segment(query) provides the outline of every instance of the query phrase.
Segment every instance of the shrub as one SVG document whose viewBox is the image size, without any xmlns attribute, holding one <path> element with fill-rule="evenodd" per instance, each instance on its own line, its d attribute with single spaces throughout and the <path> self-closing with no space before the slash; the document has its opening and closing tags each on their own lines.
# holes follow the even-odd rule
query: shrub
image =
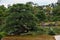
<svg viewBox="0 0 60 40">
<path fill-rule="evenodd" d="M 49 28 L 48 34 L 51 35 L 56 35 L 56 34 L 53 29 L 54 28 Z"/>
<path fill-rule="evenodd" d="M 0 39 L 5 36 L 8 34 L 4 32 L 0 32 Z"/>
</svg>

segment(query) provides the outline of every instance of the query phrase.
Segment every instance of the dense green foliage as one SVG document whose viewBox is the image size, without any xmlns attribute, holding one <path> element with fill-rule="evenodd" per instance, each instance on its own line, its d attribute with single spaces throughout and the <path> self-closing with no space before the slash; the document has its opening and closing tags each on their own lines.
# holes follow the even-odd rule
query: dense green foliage
<svg viewBox="0 0 60 40">
<path fill-rule="evenodd" d="M 56 6 L 53 10 L 53 17 L 54 19 L 52 20 L 56 21 L 60 21 L 60 5 Z"/>
<path fill-rule="evenodd" d="M 42 28 L 39 26 L 41 22 L 54 21 L 52 22 L 56 21 L 60 21 L 60 5 L 55 6 L 53 9 L 51 9 L 51 7 L 50 6 L 46 6 L 46 8 L 45 10 L 43 6 L 37 6 L 39 5 L 32 3 L 34 2 L 28 2 L 25 4 L 15 4 L 11 6 L 7 6 L 9 7 L 7 8 L 3 6 L 4 5 L 0 6 L 0 31 L 2 34 L 0 34 L 1 35 L 0 38 L 4 35 L 5 35 L 6 32 L 8 35 L 18 35 L 26 33 L 34 35 L 35 34 L 47 34 L 51 35 L 60 34 L 60 30 L 59 32 L 60 28 L 59 29 L 57 28 L 50 27 L 54 30 L 52 30 L 48 27 L 49 28 L 43 28 L 42 26 Z M 49 12 L 52 10 L 52 12 L 52 13 Z M 34 6 L 33 7 L 33 5 L 34 5 Z M 40 28 L 39 29 L 39 27 L 40 27 Z M 2 33 L 2 32 L 3 32 L 4 33 Z"/>
<path fill-rule="evenodd" d="M 7 17 L 7 19 L 6 19 L 6 27 L 10 29 L 10 31 L 7 32 L 11 32 L 15 34 L 18 34 L 19 35 L 20 33 L 25 33 L 26 32 L 32 31 L 35 30 L 35 26 L 37 28 L 37 24 L 38 24 L 38 18 L 32 12 L 32 11 L 31 11 L 32 9 L 30 9 L 32 7 L 28 6 L 27 4 L 25 5 L 24 4 L 17 4 L 12 6 L 12 7 L 9 7 L 9 12 L 10 12 L 9 16 Z M 27 6 L 28 6 L 28 9 Z M 8 27 L 8 26 L 10 26 Z M 29 7 L 30 7 L 30 8 Z M 11 10 L 11 11 L 10 11 Z M 11 30 L 12 30 L 12 31 Z"/>
</svg>

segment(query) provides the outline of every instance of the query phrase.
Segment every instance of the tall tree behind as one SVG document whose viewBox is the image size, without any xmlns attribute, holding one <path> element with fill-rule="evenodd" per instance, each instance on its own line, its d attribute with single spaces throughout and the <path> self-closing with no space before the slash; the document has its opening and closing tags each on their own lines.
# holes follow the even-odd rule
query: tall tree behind
<svg viewBox="0 0 60 40">
<path fill-rule="evenodd" d="M 2 24 L 4 19 L 6 9 L 3 5 L 1 6 L 0 7 L 0 26 Z"/>
<path fill-rule="evenodd" d="M 10 9 L 8 10 L 9 16 L 7 16 L 6 20 L 6 24 L 4 28 L 3 27 L 4 30 L 2 31 L 5 31 L 9 33 L 17 34 L 18 35 L 22 33 L 31 31 L 36 30 L 38 22 L 38 18 L 34 15 L 30 8 L 31 7 L 24 4 L 15 4 L 7 9 Z"/>
<path fill-rule="evenodd" d="M 53 21 L 60 21 L 60 5 L 59 5 L 55 7 L 54 6 L 53 13 Z"/>
</svg>

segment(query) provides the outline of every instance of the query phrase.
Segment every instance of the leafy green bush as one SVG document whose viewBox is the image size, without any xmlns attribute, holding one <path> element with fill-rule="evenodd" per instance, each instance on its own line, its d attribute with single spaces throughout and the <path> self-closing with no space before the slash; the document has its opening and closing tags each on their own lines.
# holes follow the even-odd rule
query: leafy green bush
<svg viewBox="0 0 60 40">
<path fill-rule="evenodd" d="M 5 36 L 8 34 L 4 32 L 0 32 L 0 39 Z"/>
<path fill-rule="evenodd" d="M 55 35 L 55 32 L 51 30 L 47 33 L 50 35 Z"/>
</svg>

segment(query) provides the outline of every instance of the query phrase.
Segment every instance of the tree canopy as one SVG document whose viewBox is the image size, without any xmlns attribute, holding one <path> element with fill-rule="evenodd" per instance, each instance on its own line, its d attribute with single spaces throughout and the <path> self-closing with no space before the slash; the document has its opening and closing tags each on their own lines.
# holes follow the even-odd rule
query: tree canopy
<svg viewBox="0 0 60 40">
<path fill-rule="evenodd" d="M 37 30 L 38 26 L 40 26 L 41 21 L 42 22 L 49 21 L 60 21 L 60 5 L 58 5 L 54 7 L 52 7 L 54 9 L 50 9 L 52 8 L 49 6 L 45 5 L 47 6 L 40 6 L 32 2 L 28 2 L 25 4 L 13 4 L 12 6 L 8 6 L 8 8 L 7 8 L 3 6 L 4 5 L 0 6 L 0 32 L 3 31 L 3 32 L 7 32 L 9 34 L 14 34 L 18 35 L 16 34 L 20 35 L 22 33 L 28 33 L 28 32 Z M 52 11 L 51 15 L 50 12 L 50 11 Z M 46 9 L 43 8 L 46 7 Z"/>
</svg>

